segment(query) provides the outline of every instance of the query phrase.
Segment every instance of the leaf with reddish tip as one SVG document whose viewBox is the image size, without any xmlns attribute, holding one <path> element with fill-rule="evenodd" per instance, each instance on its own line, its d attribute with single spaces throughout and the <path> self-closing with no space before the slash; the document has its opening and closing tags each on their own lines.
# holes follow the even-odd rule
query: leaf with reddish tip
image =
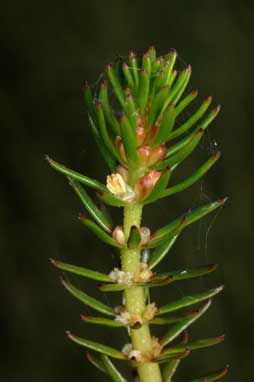
<svg viewBox="0 0 254 382">
<path fill-rule="evenodd" d="M 108 275 L 107 275 L 103 273 L 91 270 L 87 268 L 77 266 L 70 264 L 65 263 L 51 259 L 50 260 L 51 264 L 55 267 L 62 270 L 84 277 L 91 279 L 96 280 L 103 282 L 110 282 L 111 280 Z"/>
<path fill-rule="evenodd" d="M 220 156 L 220 152 L 218 152 L 214 154 L 188 178 L 174 186 L 165 190 L 162 194 L 161 198 L 167 197 L 183 191 L 194 184 L 195 183 L 207 173 L 212 166 L 216 163 Z"/>
<path fill-rule="evenodd" d="M 183 124 L 180 126 L 169 135 L 168 139 L 173 139 L 183 134 L 184 133 L 194 125 L 205 113 L 211 103 L 212 99 L 212 97 L 207 97 L 196 112 Z"/>
<path fill-rule="evenodd" d="M 187 296 L 183 297 L 178 300 L 171 303 L 165 305 L 160 308 L 157 314 L 158 315 L 159 315 L 171 312 L 180 309 L 184 308 L 191 305 L 210 299 L 222 291 L 223 287 L 224 286 L 219 286 L 219 287 L 212 289 L 210 289 L 204 292 L 197 294 Z"/>
<path fill-rule="evenodd" d="M 108 65 L 110 64 L 106 65 L 106 72 L 116 96 L 121 106 L 124 107 L 125 103 L 124 95 L 122 87 L 120 81 L 116 72 L 112 65 Z"/>
<path fill-rule="evenodd" d="M 196 267 L 198 268 L 189 269 L 178 271 L 166 272 L 156 276 L 153 280 L 156 281 L 161 279 L 165 279 L 166 275 L 172 277 L 172 281 L 176 281 L 180 280 L 193 278 L 203 276 L 215 271 L 217 269 L 217 265 L 215 264 L 209 264 L 211 265 Z"/>
<path fill-rule="evenodd" d="M 99 325 L 110 327 L 116 327 L 114 328 L 120 327 L 124 327 L 124 324 L 119 321 L 109 319 L 102 317 L 97 317 L 87 316 L 81 315 L 81 320 L 87 323 Z"/>
<path fill-rule="evenodd" d="M 78 344 L 82 346 L 92 350 L 109 356 L 116 359 L 125 360 L 125 357 L 122 352 L 108 346 L 92 341 L 78 337 L 67 331 L 66 333 L 69 339 Z"/>
<path fill-rule="evenodd" d="M 198 313 L 187 319 L 178 323 L 168 330 L 166 334 L 164 335 L 160 341 L 160 343 L 163 347 L 174 340 L 176 338 L 192 324 L 202 316 L 207 310 L 210 306 L 211 304 L 211 300 L 207 300 L 209 301 L 203 305 L 198 311 Z M 178 347 L 173 347 L 177 350 L 176 351 L 185 349 L 185 345 L 182 345 Z M 188 344 L 188 348 L 191 350 L 193 349 Z M 167 349 L 164 353 L 162 354 L 167 353 Z M 172 351 L 172 348 L 168 350 Z"/>
<path fill-rule="evenodd" d="M 114 247 L 120 248 L 121 246 L 110 236 L 106 233 L 95 223 L 91 220 L 87 218 L 84 216 L 79 216 L 79 219 L 81 222 L 83 224 L 96 235 L 99 239 L 105 243 Z"/>
<path fill-rule="evenodd" d="M 151 104 L 150 113 L 149 111 L 147 126 L 148 131 L 150 130 L 156 121 L 160 114 L 164 103 L 169 93 L 170 87 L 168 86 L 163 86 L 153 98 Z M 157 121 L 157 124 L 159 124 L 159 121 Z"/>
<path fill-rule="evenodd" d="M 101 291 L 104 292 L 116 292 L 123 291 L 130 288 L 134 286 L 140 286 L 138 287 L 148 288 L 159 287 L 167 285 L 173 281 L 173 279 L 169 276 L 165 276 L 165 277 L 155 281 L 151 280 L 144 283 L 136 283 L 134 282 L 130 284 L 102 284 L 98 286 Z"/>
<path fill-rule="evenodd" d="M 196 133 L 199 129 L 195 129 L 194 132 L 192 132 L 190 133 L 180 140 L 175 144 L 169 147 L 167 151 L 166 158 L 170 157 L 171 156 L 177 152 L 190 142 L 192 140 Z"/>
<path fill-rule="evenodd" d="M 85 81 L 83 85 L 84 98 L 88 108 L 89 113 L 94 121 L 97 121 L 96 108 L 95 110 L 94 98 L 92 94 L 91 89 L 87 81 Z"/>
<path fill-rule="evenodd" d="M 177 369 L 181 361 L 180 359 L 175 359 L 177 360 L 172 360 L 166 365 L 164 367 L 162 371 L 163 382 L 171 382 L 171 380 Z M 184 344 L 188 343 L 189 337 L 187 333 L 185 331 L 182 336 L 181 343 Z"/>
<path fill-rule="evenodd" d="M 96 357 L 95 355 L 90 352 L 86 352 L 86 355 L 89 362 L 99 370 L 104 373 L 108 375 L 108 373 L 104 365 L 104 364 L 101 359 Z"/>
<path fill-rule="evenodd" d="M 115 366 L 111 361 L 106 355 L 102 355 L 102 360 L 105 367 L 108 373 L 111 377 L 113 381 L 114 382 L 127 382 L 127 381 L 121 374 Z"/>
<path fill-rule="evenodd" d="M 111 223 L 104 214 L 103 212 L 98 209 L 98 208 L 84 189 L 78 182 L 69 178 L 69 182 L 71 186 L 75 192 L 76 193 L 88 212 L 94 219 L 107 233 L 111 233 L 112 231 L 112 227 Z"/>
<path fill-rule="evenodd" d="M 139 82 L 139 77 L 137 61 L 136 56 L 134 53 L 135 52 L 130 51 L 129 54 L 129 63 L 132 70 L 133 75 L 136 88 L 138 88 Z"/>
<path fill-rule="evenodd" d="M 180 221 L 175 224 L 174 225 L 175 221 L 172 222 L 171 227 L 167 226 L 169 228 L 167 234 L 162 235 L 158 234 L 158 231 L 157 231 L 151 235 L 151 238 L 145 247 L 152 248 L 159 246 L 166 245 L 170 239 L 174 237 L 179 235 L 186 225 L 188 220 L 186 216 L 184 216 L 184 217 L 180 219 Z"/>
<path fill-rule="evenodd" d="M 84 292 L 78 289 L 72 285 L 69 281 L 65 280 L 62 279 L 62 284 L 68 292 L 69 292 L 76 298 L 86 305 L 92 308 L 93 309 L 110 316 L 115 316 L 114 311 L 112 308 L 92 297 L 88 295 Z"/>
<path fill-rule="evenodd" d="M 161 355 L 153 360 L 158 363 L 160 363 L 159 364 L 168 362 L 170 360 L 180 360 L 187 357 L 190 353 L 190 348 L 189 350 L 187 346 L 184 351 L 179 352 L 175 351 L 172 351 L 172 353 L 168 352 L 166 356 L 166 353 L 165 356 Z"/>
<path fill-rule="evenodd" d="M 150 59 L 152 65 L 153 63 L 156 59 L 156 51 L 154 46 L 151 46 L 148 50 L 147 54 L 150 56 Z"/>
<path fill-rule="evenodd" d="M 194 380 L 189 381 L 191 382 L 213 382 L 218 380 L 222 378 L 228 373 L 229 367 L 230 366 L 226 366 L 226 367 L 222 369 L 212 373 L 207 376 L 200 377 Z"/>
<path fill-rule="evenodd" d="M 186 74 L 185 79 L 181 87 L 177 93 L 174 97 L 172 101 L 172 102 L 175 106 L 179 100 L 184 92 L 189 82 L 191 75 L 192 70 L 191 65 L 187 65 L 189 66 L 186 68 L 187 76 Z"/>
<path fill-rule="evenodd" d="M 216 345 L 224 341 L 225 337 L 224 335 L 217 337 L 213 337 L 200 340 L 198 340 L 191 342 L 188 343 L 188 348 L 191 350 L 196 350 L 212 346 Z M 180 351 L 182 348 L 182 350 L 186 347 L 182 345 L 177 345 L 179 346 L 174 346 L 175 351 Z"/>
<path fill-rule="evenodd" d="M 129 67 L 128 66 L 126 63 L 123 63 L 122 66 L 122 72 L 123 72 L 128 88 L 129 86 L 131 90 L 135 90 L 136 87 L 135 86 L 134 79 Z"/>
<path fill-rule="evenodd" d="M 107 190 L 105 186 L 101 183 L 96 180 L 90 178 L 77 172 L 70 169 L 58 163 L 47 156 L 46 155 L 46 160 L 49 162 L 50 166 L 59 172 L 66 176 L 78 181 L 83 184 L 93 189 L 101 191 L 105 191 Z"/>
</svg>

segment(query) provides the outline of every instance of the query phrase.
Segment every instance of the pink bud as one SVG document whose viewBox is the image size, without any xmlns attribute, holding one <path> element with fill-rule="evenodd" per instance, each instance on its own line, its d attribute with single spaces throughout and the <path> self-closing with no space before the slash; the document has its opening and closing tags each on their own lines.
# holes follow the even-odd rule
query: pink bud
<svg viewBox="0 0 254 382">
<path fill-rule="evenodd" d="M 123 159 L 123 160 L 127 162 L 127 158 L 125 152 L 122 140 L 120 136 L 117 136 L 115 139 L 115 144 L 117 147 Z"/>
<path fill-rule="evenodd" d="M 142 126 L 138 126 L 136 130 L 137 139 L 138 141 L 138 145 L 141 145 L 143 143 L 145 136 L 145 130 Z"/>
<path fill-rule="evenodd" d="M 151 153 L 151 147 L 147 145 L 145 145 L 141 146 L 138 150 L 138 155 L 140 160 L 143 164 L 147 163 Z"/>
<path fill-rule="evenodd" d="M 139 179 L 136 185 L 135 189 L 139 197 L 139 198 L 143 199 L 149 195 L 153 188 L 153 184 L 152 180 L 149 175 L 145 175 Z"/>
<path fill-rule="evenodd" d="M 125 246 L 126 242 L 125 235 L 123 231 L 123 227 L 121 226 L 116 226 L 112 233 L 112 237 L 118 244 L 123 246 L 124 244 Z"/>
<path fill-rule="evenodd" d="M 154 164 L 159 161 L 163 160 L 165 157 L 167 152 L 167 148 L 165 144 L 161 144 L 153 149 L 152 150 L 149 160 L 148 165 L 150 166 Z"/>
<path fill-rule="evenodd" d="M 149 228 L 147 227 L 142 227 L 140 228 L 141 240 L 141 245 L 146 245 L 150 239 L 150 237 L 151 233 Z"/>
<path fill-rule="evenodd" d="M 161 176 L 161 172 L 157 170 L 153 170 L 147 175 L 149 175 L 153 183 L 153 187 L 154 186 L 160 177 Z"/>
</svg>

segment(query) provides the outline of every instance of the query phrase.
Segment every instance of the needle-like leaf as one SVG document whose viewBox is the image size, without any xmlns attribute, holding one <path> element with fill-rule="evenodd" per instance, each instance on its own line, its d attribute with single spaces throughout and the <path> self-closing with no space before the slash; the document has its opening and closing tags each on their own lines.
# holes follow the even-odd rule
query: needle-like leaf
<svg viewBox="0 0 254 382">
<path fill-rule="evenodd" d="M 96 317 L 81 315 L 81 320 L 87 323 L 99 325 L 110 327 L 114 327 L 115 328 L 120 327 L 124 327 L 124 324 L 119 321 L 109 319 L 102 317 Z"/>
<path fill-rule="evenodd" d="M 117 369 L 110 359 L 105 355 L 102 355 L 102 360 L 105 367 L 108 373 L 111 377 L 114 382 L 127 382 L 127 381 Z"/>
<path fill-rule="evenodd" d="M 213 382 L 219 380 L 225 376 L 228 372 L 229 368 L 229 366 L 226 366 L 226 367 L 217 371 L 212 373 L 212 374 L 206 376 L 200 377 L 194 380 L 193 379 L 189 382 Z"/>
<path fill-rule="evenodd" d="M 83 224 L 90 230 L 102 241 L 111 246 L 119 248 L 121 247 L 113 238 L 106 233 L 95 223 L 89 219 L 84 216 L 79 216 L 79 219 L 81 222 Z"/>
</svg>

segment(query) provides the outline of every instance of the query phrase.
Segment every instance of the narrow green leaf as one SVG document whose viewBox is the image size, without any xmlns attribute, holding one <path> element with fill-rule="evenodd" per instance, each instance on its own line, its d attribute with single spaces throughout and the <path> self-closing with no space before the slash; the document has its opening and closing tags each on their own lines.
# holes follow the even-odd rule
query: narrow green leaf
<svg viewBox="0 0 254 382">
<path fill-rule="evenodd" d="M 175 242 L 179 235 L 179 232 L 178 234 L 170 236 L 164 243 L 156 248 L 153 253 L 149 261 L 149 268 L 152 269 L 160 263 L 170 250 Z"/>
<path fill-rule="evenodd" d="M 98 120 L 99 131 L 104 143 L 108 150 L 111 154 L 113 156 L 121 163 L 123 162 L 122 158 L 119 152 L 115 146 L 110 136 L 109 136 L 105 121 L 105 119 L 103 109 L 101 102 L 97 101 L 96 103 L 96 107 Z"/>
<path fill-rule="evenodd" d="M 205 113 L 211 103 L 212 99 L 212 97 L 207 97 L 196 112 L 183 124 L 175 130 L 169 135 L 168 139 L 173 139 L 183 134 L 184 133 L 194 125 Z"/>
<path fill-rule="evenodd" d="M 173 351 L 171 355 L 170 352 L 165 356 L 162 355 L 156 358 L 155 361 L 159 363 L 165 363 L 169 361 L 170 360 L 180 360 L 187 357 L 190 353 L 190 349 L 186 348 L 184 351 L 180 352 Z"/>
<path fill-rule="evenodd" d="M 122 115 L 121 118 L 120 122 L 121 128 L 121 136 L 123 140 L 124 149 L 126 154 L 127 158 L 131 165 L 135 166 L 138 162 L 137 147 L 137 137 L 136 133 L 133 129 L 126 115 Z"/>
<path fill-rule="evenodd" d="M 188 343 L 188 348 L 191 350 L 196 350 L 212 346 L 216 345 L 224 341 L 225 337 L 224 335 L 218 337 L 214 337 L 198 340 L 191 342 Z M 175 351 L 185 350 L 183 349 L 186 348 L 182 345 L 177 345 L 179 346 L 174 346 Z"/>
<path fill-rule="evenodd" d="M 159 73 L 162 69 L 164 64 L 164 60 L 162 56 L 161 56 L 157 58 L 156 59 L 153 63 L 152 66 L 152 75 L 154 76 L 158 75 L 158 71 Z"/>
<path fill-rule="evenodd" d="M 167 313 L 190 306 L 203 301 L 211 298 L 221 292 L 223 288 L 223 286 L 221 286 L 216 288 L 207 290 L 207 291 L 202 293 L 186 296 L 174 302 L 167 304 L 160 308 L 158 313 L 156 314 L 159 315 Z"/>
<path fill-rule="evenodd" d="M 75 171 L 69 169 L 53 160 L 47 156 L 46 155 L 46 159 L 49 163 L 51 167 L 63 174 L 82 183 L 91 188 L 94 189 L 101 191 L 105 191 L 107 190 L 105 186 L 101 183 L 95 180 L 81 174 Z"/>
<path fill-rule="evenodd" d="M 123 207 L 128 205 L 128 202 L 123 201 L 122 199 L 118 198 L 111 193 L 107 190 L 106 192 L 101 192 L 97 194 L 98 198 L 104 203 L 111 206 L 118 207 Z"/>
<path fill-rule="evenodd" d="M 150 57 L 151 64 L 153 64 L 155 62 L 156 58 L 156 51 L 154 47 L 155 46 L 151 46 L 148 50 L 148 52 L 147 52 Z"/>
<path fill-rule="evenodd" d="M 163 86 L 154 97 L 152 101 L 151 106 L 148 117 L 147 127 L 148 131 L 150 130 L 156 121 L 159 116 L 164 103 L 169 93 L 169 91 L 170 89 L 168 85 L 164 86 Z"/>
<path fill-rule="evenodd" d="M 167 58 L 169 61 L 169 66 L 167 74 L 166 83 L 169 84 L 170 84 L 170 79 L 172 75 L 172 71 L 174 67 L 176 60 L 177 56 L 177 52 L 174 50 L 173 50 L 168 54 Z"/>
<path fill-rule="evenodd" d="M 128 91 L 126 98 L 126 104 L 125 109 L 126 115 L 131 125 L 133 130 L 134 140 L 136 140 L 135 144 L 137 145 L 137 135 L 136 131 L 137 125 L 137 118 L 138 114 L 137 107 L 136 105 L 133 97 L 129 90 L 130 89 L 127 89 Z"/>
<path fill-rule="evenodd" d="M 175 108 L 175 113 L 177 117 L 183 110 L 185 110 L 188 105 L 197 97 L 198 93 L 198 91 L 196 90 L 189 93 Z"/>
<path fill-rule="evenodd" d="M 84 205 L 86 209 L 91 216 L 107 233 L 111 233 L 112 232 L 112 228 L 111 224 L 104 214 L 105 213 L 101 212 L 81 185 L 76 181 L 69 178 L 69 183 Z"/>
<path fill-rule="evenodd" d="M 134 52 L 132 51 L 130 51 L 129 54 L 129 61 L 132 72 L 133 75 L 136 88 L 137 89 L 139 85 L 139 79 L 138 68 L 136 56 Z"/>
<path fill-rule="evenodd" d="M 158 230 L 154 233 L 152 233 L 151 238 L 147 245 L 148 248 L 153 248 L 168 243 L 169 239 L 175 236 L 178 236 L 187 224 L 187 216 L 185 216 L 176 224 L 175 225 L 173 221 L 170 228 L 168 224 L 168 233 L 164 235 L 158 235 Z"/>
<path fill-rule="evenodd" d="M 167 365 L 165 365 L 162 371 L 163 382 L 171 382 L 171 380 L 177 369 L 181 361 L 180 359 L 176 359 L 168 362 Z M 181 343 L 184 344 L 188 343 L 189 336 L 188 335 L 186 332 L 184 332 L 181 341 Z"/>
<path fill-rule="evenodd" d="M 170 76 L 167 84 L 170 86 L 172 86 L 177 76 L 178 72 L 177 70 L 173 70 Z"/>
<path fill-rule="evenodd" d="M 179 100 L 184 92 L 189 82 L 191 75 L 192 70 L 191 65 L 189 65 L 186 70 L 187 70 L 187 74 L 183 83 L 181 87 L 174 97 L 172 101 L 172 102 L 175 106 Z"/>
<path fill-rule="evenodd" d="M 120 81 L 116 73 L 115 68 L 113 68 L 110 64 L 106 65 L 106 72 L 107 74 L 114 91 L 117 98 L 121 106 L 124 107 L 125 103 L 123 89 L 122 89 Z"/>
<path fill-rule="evenodd" d="M 102 360 L 105 367 L 108 373 L 111 377 L 114 382 L 127 382 L 127 381 L 121 374 L 114 365 L 111 361 L 106 355 L 102 355 Z"/>
<path fill-rule="evenodd" d="M 168 330 L 165 335 L 164 335 L 160 341 L 160 343 L 163 347 L 170 343 L 171 342 L 176 338 L 185 330 L 205 313 L 210 306 L 211 304 L 211 300 L 207 300 L 209 301 L 201 307 L 196 315 L 194 315 L 191 317 L 185 320 L 178 323 Z M 186 346 L 184 345 L 173 347 L 177 350 L 176 351 L 182 350 L 183 351 L 184 350 Z M 163 354 L 167 355 L 167 351 L 166 349 L 163 353 Z M 188 347 L 191 351 L 193 349 L 191 348 L 188 343 Z M 168 349 L 171 353 L 172 349 L 172 348 Z"/>
<path fill-rule="evenodd" d="M 124 324 L 119 321 L 109 319 L 102 317 L 97 317 L 87 316 L 81 315 L 81 320 L 87 323 L 99 325 L 110 327 L 124 327 Z"/>
<path fill-rule="evenodd" d="M 92 353 L 87 351 L 86 354 L 88 361 L 99 370 L 104 373 L 108 375 L 108 373 L 106 369 L 102 360 L 98 358 L 93 354 Z"/>
<path fill-rule="evenodd" d="M 141 70 L 139 75 L 140 79 L 139 87 L 138 92 L 138 102 L 140 110 L 140 114 L 143 116 L 144 116 L 146 109 L 149 94 L 150 82 L 150 77 L 146 70 Z"/>
<path fill-rule="evenodd" d="M 149 79 L 150 82 L 151 70 L 151 62 L 149 54 L 145 53 L 142 58 L 142 69 L 146 71 L 148 75 Z"/>
<path fill-rule="evenodd" d="M 167 285 L 171 282 L 172 282 L 172 278 L 169 276 L 165 276 L 167 277 L 154 281 L 149 281 L 145 283 L 141 283 L 121 284 L 103 284 L 99 285 L 99 289 L 103 292 L 116 292 L 123 291 L 130 288 L 134 286 L 140 286 L 138 287 L 148 288 L 159 287 Z"/>
<path fill-rule="evenodd" d="M 136 88 L 135 85 L 134 79 L 130 70 L 127 64 L 125 63 L 122 64 L 122 69 L 125 79 L 127 83 L 127 85 L 132 91 Z"/>
<path fill-rule="evenodd" d="M 204 131 L 216 117 L 218 114 L 220 110 L 220 105 L 219 105 L 214 109 L 209 113 L 209 114 L 201 123 L 199 127 L 203 129 Z"/>
<path fill-rule="evenodd" d="M 163 191 L 162 194 L 161 198 L 162 198 L 173 195 L 176 193 L 184 191 L 186 189 L 191 186 L 195 183 L 208 172 L 211 167 L 215 164 L 220 157 L 220 152 L 217 152 L 214 154 L 188 178 L 174 186 Z"/>
<path fill-rule="evenodd" d="M 84 216 L 80 216 L 79 219 L 83 225 L 84 224 L 90 230 L 102 241 L 111 246 L 120 248 L 120 245 L 110 236 L 106 233 L 95 223 L 89 219 Z"/>
<path fill-rule="evenodd" d="M 131 226 L 130 232 L 128 240 L 127 245 L 128 248 L 133 249 L 138 247 L 141 241 L 141 235 L 139 230 L 138 227 L 134 226 Z"/>
<path fill-rule="evenodd" d="M 118 163 L 115 158 L 110 152 L 105 145 L 103 140 L 99 133 L 99 132 L 95 125 L 93 120 L 92 119 L 91 115 L 89 115 L 89 121 L 91 128 L 92 133 L 96 143 L 103 158 L 107 164 L 111 172 L 115 172 L 117 167 Z"/>
<path fill-rule="evenodd" d="M 205 216 L 219 207 L 221 207 L 226 202 L 227 198 L 221 198 L 217 200 L 207 204 L 205 204 L 194 209 L 190 209 L 187 213 L 183 214 L 179 217 L 174 220 L 167 225 L 157 230 L 153 235 L 154 238 L 160 238 L 172 232 L 181 222 L 184 217 L 186 217 L 186 226 L 187 226 L 195 222 Z"/>
<path fill-rule="evenodd" d="M 197 310 L 194 310 L 186 312 L 176 315 L 172 315 L 165 317 L 155 317 L 151 322 L 150 320 L 150 324 L 157 325 L 166 325 L 184 321 L 188 319 L 189 318 L 196 316 L 198 313 L 198 311 Z"/>
<path fill-rule="evenodd" d="M 166 157 L 167 158 L 179 151 L 181 149 L 191 141 L 199 129 L 200 128 L 196 129 L 192 132 L 190 133 L 180 140 L 175 144 L 169 147 L 167 152 Z"/>
<path fill-rule="evenodd" d="M 106 82 L 107 81 L 103 81 L 100 86 L 99 98 L 102 104 L 103 110 L 107 123 L 109 124 L 113 131 L 116 135 L 120 135 L 120 126 L 118 122 L 111 109 L 108 96 L 108 86 Z"/>
<path fill-rule="evenodd" d="M 168 185 L 169 179 L 171 174 L 171 170 L 170 168 L 166 168 L 163 172 L 153 188 L 152 192 L 149 195 L 144 201 L 144 204 L 148 204 L 151 203 L 159 198 L 161 194 L 166 188 Z"/>
<path fill-rule="evenodd" d="M 92 308 L 93 309 L 110 316 L 115 316 L 114 312 L 112 308 L 108 306 L 94 298 L 88 295 L 84 292 L 78 289 L 72 285 L 69 281 L 62 279 L 61 280 L 62 284 L 65 288 L 68 291 L 76 298 L 86 305 Z"/>
<path fill-rule="evenodd" d="M 83 85 L 84 98 L 87 105 L 89 114 L 90 114 L 94 121 L 98 120 L 97 119 L 95 107 L 94 100 L 94 98 L 92 94 L 91 89 L 87 81 L 85 81 L 85 82 Z"/>
<path fill-rule="evenodd" d="M 211 374 L 207 376 L 200 377 L 194 380 L 189 381 L 191 382 L 213 382 L 218 380 L 222 378 L 228 373 L 229 367 L 230 366 L 226 366 L 226 367 Z"/>
<path fill-rule="evenodd" d="M 215 271 L 217 269 L 217 265 L 215 264 L 209 264 L 211 265 L 196 267 L 198 268 L 189 269 L 178 271 L 166 272 L 156 276 L 153 280 L 156 281 L 161 279 L 165 279 L 166 275 L 172 277 L 173 281 L 177 281 L 180 280 L 193 278 L 203 276 Z"/>
<path fill-rule="evenodd" d="M 163 106 L 162 111 L 164 111 L 173 100 L 176 95 L 180 92 L 183 87 L 185 87 L 186 78 L 188 78 L 190 70 L 190 67 L 188 67 L 180 73 L 177 80 L 176 81 L 171 90 L 168 97 L 165 102 Z"/>
<path fill-rule="evenodd" d="M 170 133 L 170 132 L 173 128 L 175 121 L 175 109 L 173 104 L 169 104 L 165 110 L 162 116 L 161 122 L 155 124 L 154 128 L 153 128 L 152 132 L 154 135 L 150 143 L 153 147 L 161 144 L 166 142 Z"/>
<path fill-rule="evenodd" d="M 113 358 L 124 360 L 125 360 L 125 357 L 122 352 L 108 346 L 92 341 L 75 336 L 71 333 L 68 330 L 66 333 L 69 339 L 78 344 L 92 350 L 109 356 Z"/>
<path fill-rule="evenodd" d="M 86 268 L 77 266 L 52 259 L 50 259 L 51 264 L 58 269 L 60 269 L 83 277 L 104 282 L 110 282 L 112 281 L 109 276 L 103 273 Z"/>
<path fill-rule="evenodd" d="M 199 129 L 193 136 L 193 137 L 188 143 L 184 145 L 182 149 L 178 150 L 178 152 L 171 156 L 167 159 L 162 162 L 158 168 L 161 169 L 165 168 L 169 166 L 170 167 L 174 170 L 193 152 L 199 143 L 204 133 L 204 129 Z"/>
</svg>

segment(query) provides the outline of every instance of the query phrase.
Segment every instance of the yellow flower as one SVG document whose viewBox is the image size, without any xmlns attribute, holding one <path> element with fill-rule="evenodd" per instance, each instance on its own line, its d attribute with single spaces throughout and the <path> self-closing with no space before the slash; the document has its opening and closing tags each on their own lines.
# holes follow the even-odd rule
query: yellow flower
<svg viewBox="0 0 254 382">
<path fill-rule="evenodd" d="M 122 176 L 118 173 L 114 173 L 112 174 L 107 176 L 106 183 L 106 185 L 109 191 L 117 197 L 122 200 L 130 203 L 135 201 L 136 197 L 136 195 L 134 191 L 124 180 Z"/>
</svg>

